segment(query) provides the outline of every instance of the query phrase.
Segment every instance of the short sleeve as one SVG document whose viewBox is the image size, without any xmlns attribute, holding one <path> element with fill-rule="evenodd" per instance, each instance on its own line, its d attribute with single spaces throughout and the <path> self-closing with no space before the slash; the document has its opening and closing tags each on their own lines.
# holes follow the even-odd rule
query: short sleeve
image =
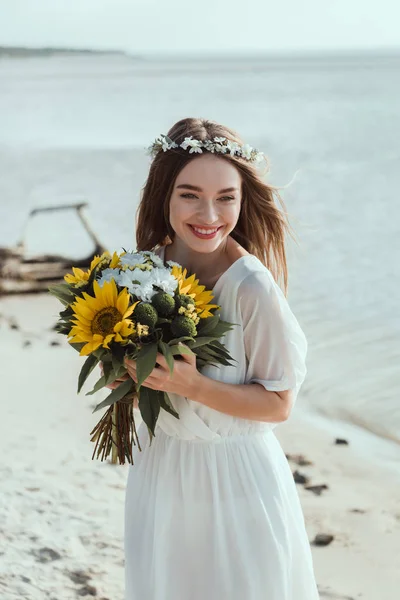
<svg viewBox="0 0 400 600">
<path fill-rule="evenodd" d="M 308 344 L 304 333 L 290 308 L 285 296 L 268 269 L 250 274 L 240 283 L 238 293 L 243 326 L 245 351 L 247 362 L 247 368 L 246 383 L 260 383 L 266 390 L 275 391 L 292 390 L 294 403 L 306 375 L 306 358 Z"/>
</svg>

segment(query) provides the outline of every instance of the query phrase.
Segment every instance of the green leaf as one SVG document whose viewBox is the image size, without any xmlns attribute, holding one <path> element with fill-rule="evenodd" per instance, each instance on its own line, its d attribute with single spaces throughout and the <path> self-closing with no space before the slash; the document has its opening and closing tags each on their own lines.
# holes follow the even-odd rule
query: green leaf
<svg viewBox="0 0 400 600">
<path fill-rule="evenodd" d="M 171 375 L 172 375 L 174 367 L 174 360 L 173 355 L 170 348 L 167 344 L 160 340 L 159 342 L 159 346 L 162 353 L 166 359 L 169 369 Z"/>
<path fill-rule="evenodd" d="M 170 346 L 171 353 L 175 356 L 178 355 L 182 356 L 183 354 L 187 355 L 191 355 L 195 353 L 189 348 L 181 343 L 176 345 Z"/>
<path fill-rule="evenodd" d="M 179 415 L 178 414 L 175 410 L 173 406 L 167 393 L 163 392 L 163 397 L 160 397 L 160 404 L 161 408 L 162 408 L 175 417 L 179 419 Z"/>
<path fill-rule="evenodd" d="M 213 337 L 208 337 L 204 336 L 206 337 L 199 337 L 195 339 L 194 343 L 189 344 L 191 349 L 203 346 L 209 344 L 215 340 L 215 338 Z"/>
<path fill-rule="evenodd" d="M 232 330 L 236 324 L 232 324 L 220 321 L 217 325 L 212 332 L 212 335 L 216 337 L 216 338 L 220 338 L 225 335 L 228 331 Z"/>
<path fill-rule="evenodd" d="M 199 332 L 202 336 L 211 333 L 215 328 L 220 320 L 220 319 L 219 315 L 215 315 L 211 317 L 207 317 L 206 319 L 201 319 L 199 325 L 197 326 L 198 334 Z"/>
<path fill-rule="evenodd" d="M 116 388 L 99 404 L 95 408 L 92 413 L 92 414 L 103 408 L 107 406 L 111 406 L 111 405 L 125 397 L 128 393 L 134 389 L 135 383 L 132 379 L 128 379 L 122 383 Z"/>
<path fill-rule="evenodd" d="M 69 342 L 69 343 L 76 351 L 80 352 L 82 348 L 86 345 L 86 342 L 80 343 L 73 343 Z"/>
<path fill-rule="evenodd" d="M 143 419 L 153 436 L 155 435 L 155 426 L 159 415 L 161 403 L 160 401 L 164 392 L 148 388 L 143 386 L 138 391 L 138 406 Z"/>
<path fill-rule="evenodd" d="M 67 283 L 52 285 L 48 287 L 48 292 L 54 296 L 66 306 L 69 306 L 74 300 L 75 293 L 71 289 Z"/>
<path fill-rule="evenodd" d="M 145 380 L 150 374 L 154 368 L 156 364 L 156 359 L 158 348 L 157 344 L 151 343 L 143 346 L 139 352 L 136 359 L 137 363 L 137 377 L 138 379 L 137 386 L 138 391 Z"/>
<path fill-rule="evenodd" d="M 194 341 L 194 338 L 190 336 L 183 336 L 179 338 L 175 338 L 169 341 L 169 344 L 170 346 L 175 345 L 181 342 L 192 341 Z"/>
<path fill-rule="evenodd" d="M 124 364 L 125 350 L 126 349 L 119 344 L 115 343 L 114 345 L 113 343 L 112 349 L 110 354 L 110 358 L 115 372 L 117 372 L 120 367 L 120 366 Z"/>
<path fill-rule="evenodd" d="M 99 380 L 96 383 L 94 387 L 91 391 L 86 393 L 86 396 L 91 395 L 92 395 L 101 389 L 106 385 L 106 381 L 104 376 L 101 376 Z"/>
<path fill-rule="evenodd" d="M 88 376 L 93 370 L 99 361 L 95 356 L 91 354 L 87 358 L 81 369 L 78 379 L 78 388 L 77 393 L 79 393 Z"/>
<path fill-rule="evenodd" d="M 110 361 L 106 361 L 104 362 L 103 363 L 103 372 L 105 380 L 105 384 L 107 385 L 117 378 L 115 377 L 113 367 L 111 362 Z"/>
</svg>

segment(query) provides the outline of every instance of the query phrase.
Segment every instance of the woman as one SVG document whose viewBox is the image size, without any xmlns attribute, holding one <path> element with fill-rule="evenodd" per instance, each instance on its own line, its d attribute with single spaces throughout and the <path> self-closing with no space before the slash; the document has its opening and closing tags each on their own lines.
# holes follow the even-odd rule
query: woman
<svg viewBox="0 0 400 600">
<path fill-rule="evenodd" d="M 214 302 L 221 306 L 221 319 L 237 324 L 222 340 L 236 361 L 235 366 L 207 367 L 198 372 L 193 355 L 176 362 L 172 377 L 162 354 L 158 355 L 158 365 L 143 384 L 149 388 L 167 391 L 181 419 L 161 411 L 154 439 L 150 447 L 146 428 L 141 429 L 142 452 L 136 452 L 129 470 L 126 495 L 125 546 L 126 600 L 313 600 L 318 598 L 310 549 L 293 475 L 272 429 L 288 418 L 306 374 L 307 341 L 274 277 L 283 276 L 285 293 L 288 285 L 284 237 L 290 226 L 275 204 L 276 189 L 261 181 L 256 164 L 263 155 L 243 144 L 235 132 L 215 122 L 188 118 L 175 123 L 166 137 L 161 135 L 151 147 L 154 156 L 139 208 L 137 231 L 137 250 L 155 250 L 165 262 L 175 261 L 197 275 L 202 284 L 213 290 Z M 127 361 L 129 376 L 136 380 L 136 361 Z"/>
</svg>

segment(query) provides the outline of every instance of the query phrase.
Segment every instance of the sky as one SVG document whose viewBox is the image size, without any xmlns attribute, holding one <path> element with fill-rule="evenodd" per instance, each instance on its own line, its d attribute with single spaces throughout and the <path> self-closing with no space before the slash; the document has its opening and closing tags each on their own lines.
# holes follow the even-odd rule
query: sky
<svg viewBox="0 0 400 600">
<path fill-rule="evenodd" d="M 400 48 L 400 3 L 396 0 L 274 0 L 191 0 L 0 0 L 0 45 L 78 47 L 97 49 L 118 49 L 136 53 L 173 53 L 280 52 L 291 51 L 389 49 Z"/>
</svg>

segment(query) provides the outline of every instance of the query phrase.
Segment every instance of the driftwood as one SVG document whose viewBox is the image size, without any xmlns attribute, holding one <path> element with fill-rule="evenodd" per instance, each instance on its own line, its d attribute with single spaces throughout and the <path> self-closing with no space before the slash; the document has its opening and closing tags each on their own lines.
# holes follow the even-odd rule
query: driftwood
<svg viewBox="0 0 400 600">
<path fill-rule="evenodd" d="M 93 251 L 87 256 L 80 259 L 51 254 L 38 256 L 30 258 L 24 258 L 24 241 L 19 242 L 14 248 L 0 248 L 0 294 L 30 293 L 47 291 L 49 286 L 62 282 L 66 272 L 71 270 L 72 266 L 83 268 L 88 268 L 94 255 L 103 253 L 106 249 L 99 241 L 96 235 L 91 228 L 82 210 L 87 206 L 86 202 L 53 207 L 35 208 L 29 214 L 29 218 L 40 212 L 51 212 L 75 209 L 86 231 L 94 244 Z"/>
</svg>

